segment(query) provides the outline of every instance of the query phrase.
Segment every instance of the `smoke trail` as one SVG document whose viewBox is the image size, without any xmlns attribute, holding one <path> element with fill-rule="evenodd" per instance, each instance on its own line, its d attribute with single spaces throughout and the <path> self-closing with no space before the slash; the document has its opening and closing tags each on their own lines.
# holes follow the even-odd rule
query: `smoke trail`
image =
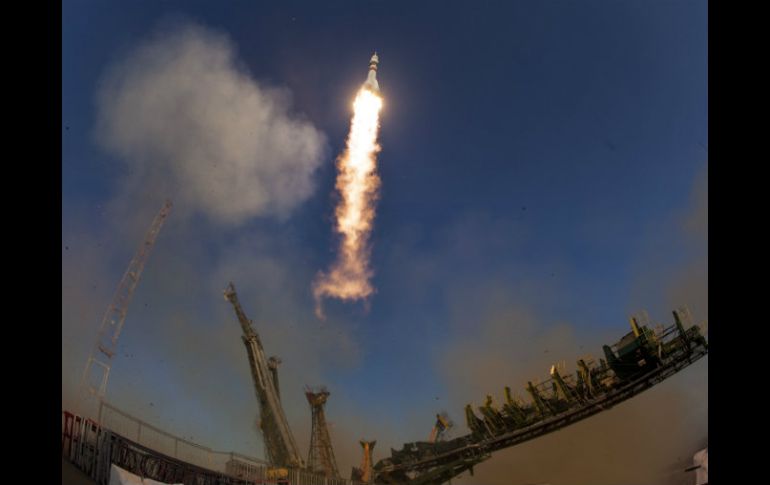
<svg viewBox="0 0 770 485">
<path fill-rule="evenodd" d="M 377 144 L 379 125 L 379 115 L 382 105 L 382 98 L 372 90 L 364 87 L 359 90 L 354 102 L 354 112 L 346 150 L 338 160 L 336 188 L 341 197 L 335 212 L 335 230 L 341 237 L 337 259 L 327 274 L 320 271 L 312 287 L 316 303 L 316 316 L 324 318 L 321 303 L 322 297 L 334 297 L 346 300 L 365 299 L 375 291 L 370 282 L 372 271 L 369 265 L 369 238 L 375 214 L 374 205 L 377 197 L 380 180 L 376 172 L 376 154 L 380 148 Z"/>
</svg>

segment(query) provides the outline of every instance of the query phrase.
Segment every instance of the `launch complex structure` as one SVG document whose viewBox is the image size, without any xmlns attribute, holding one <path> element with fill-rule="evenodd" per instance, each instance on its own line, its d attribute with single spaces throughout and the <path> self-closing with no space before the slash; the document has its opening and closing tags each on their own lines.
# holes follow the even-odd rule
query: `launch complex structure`
<svg viewBox="0 0 770 485">
<path fill-rule="evenodd" d="M 567 374 L 556 365 L 551 367 L 550 378 L 541 382 L 527 382 L 526 390 L 531 400 L 526 402 L 513 396 L 509 387 L 505 387 L 503 405 L 498 409 L 489 394 L 478 410 L 482 417 L 478 417 L 470 404 L 465 407 L 466 424 L 471 433 L 448 441 L 443 438 L 451 422 L 439 413 L 428 441 L 405 444 L 401 450 L 391 450 L 391 456 L 373 464 L 371 454 L 376 441 L 361 441 L 363 456 L 361 468 L 353 468 L 351 479 L 354 483 L 395 484 L 442 484 L 490 458 L 493 452 L 520 444 L 557 430 L 610 408 L 663 381 L 708 354 L 708 344 L 697 325 L 693 325 L 688 309 L 682 308 L 672 312 L 675 324 L 666 327 L 659 325 L 653 330 L 644 315 L 630 318 L 631 330 L 615 344 L 602 346 L 604 357 L 597 362 L 590 358 L 579 358 L 575 375 Z M 224 292 L 226 299 L 232 303 L 242 327 L 256 392 L 260 405 L 261 429 L 271 463 L 279 469 L 295 467 L 303 462 L 297 451 L 277 394 L 276 381 L 270 373 L 259 338 L 239 304 L 232 282 Z M 307 469 L 329 478 L 340 478 L 323 411 L 329 393 L 325 388 L 316 393 L 308 389 L 306 395 L 312 410 L 312 434 Z"/>
<path fill-rule="evenodd" d="M 479 417 L 470 404 L 465 407 L 466 424 L 471 433 L 449 440 L 444 439 L 453 423 L 444 415 L 438 414 L 428 441 L 407 443 L 399 450 L 390 449 L 390 456 L 373 463 L 372 453 L 377 441 L 360 440 L 363 454 L 361 467 L 353 468 L 349 480 L 340 476 L 326 423 L 324 408 L 330 393 L 324 388 L 305 390 L 312 417 L 312 429 L 307 462 L 302 459 L 283 411 L 278 389 L 277 358 L 266 358 L 260 337 L 240 305 L 234 286 L 229 284 L 224 295 L 234 308 L 241 327 L 259 406 L 259 422 L 267 456 L 264 466 L 249 465 L 231 453 L 224 474 L 176 459 L 123 436 L 120 432 L 66 412 L 62 444 L 62 454 L 102 485 L 108 484 L 110 464 L 115 464 L 139 475 L 166 483 L 183 483 L 187 485 L 232 485 L 281 484 L 285 485 L 442 484 L 466 472 L 473 474 L 473 468 L 491 457 L 495 451 L 514 446 L 555 431 L 608 409 L 660 383 L 708 354 L 708 343 L 685 309 L 673 311 L 674 325 L 652 327 L 640 317 L 631 317 L 631 330 L 615 344 L 603 346 L 604 357 L 597 362 L 588 358 L 578 359 L 576 374 L 567 374 L 562 367 L 553 365 L 548 380 L 527 383 L 526 391 L 530 399 L 526 402 L 514 396 L 509 387 L 505 387 L 502 405 L 497 407 L 489 394 L 478 409 Z"/>
<path fill-rule="evenodd" d="M 562 366 L 552 366 L 548 380 L 527 383 L 528 403 L 513 396 L 509 387 L 505 387 L 503 404 L 498 408 L 489 394 L 478 410 L 480 418 L 469 404 L 465 409 L 466 424 L 471 433 L 449 440 L 444 439 L 452 422 L 440 413 L 427 441 L 408 443 L 375 464 L 371 455 L 377 441 L 360 441 L 364 455 L 360 468 L 353 468 L 350 481 L 340 476 L 325 416 L 325 409 L 330 393 L 326 388 L 304 390 L 312 415 L 312 430 L 307 461 L 303 460 L 282 406 L 278 374 L 279 358 L 266 355 L 260 336 L 241 305 L 232 282 L 224 289 L 224 298 L 232 305 L 241 328 L 259 408 L 259 427 L 264 443 L 269 469 L 239 466 L 234 458 L 228 464 L 228 470 L 240 470 L 222 475 L 163 456 L 101 426 L 101 414 L 95 423 L 65 411 L 62 453 L 103 480 L 110 463 L 119 463 L 154 479 L 169 479 L 175 483 L 220 484 L 278 483 L 303 485 L 382 484 L 442 484 L 490 458 L 493 452 L 519 444 L 557 430 L 605 410 L 667 379 L 708 354 L 708 343 L 686 309 L 673 311 L 674 324 L 667 327 L 658 324 L 653 330 L 646 315 L 631 317 L 631 330 L 615 344 L 603 346 L 604 359 L 578 359 L 575 375 L 567 374 Z M 167 201 L 154 220 L 143 243 L 129 266 L 105 315 L 94 350 L 87 363 L 83 381 L 84 396 L 103 400 L 112 356 L 133 292 L 171 205 Z M 79 432 L 72 424 L 80 423 Z"/>
<path fill-rule="evenodd" d="M 303 459 L 285 415 L 280 396 L 278 369 L 281 360 L 274 356 L 268 357 L 253 322 L 247 317 L 232 283 L 224 289 L 224 297 L 232 305 L 241 328 L 259 408 L 259 428 L 264 442 L 268 467 L 240 466 L 234 458 L 228 463 L 229 474 L 219 474 L 178 461 L 135 443 L 116 432 L 101 427 L 101 415 L 95 423 L 66 412 L 62 446 L 63 454 L 104 481 L 110 463 L 118 463 L 154 479 L 189 484 L 238 484 L 275 483 L 305 485 L 382 484 L 442 484 L 490 458 L 493 452 L 514 446 L 557 430 L 610 408 L 659 383 L 708 354 L 708 343 L 686 309 L 673 311 L 674 325 L 651 327 L 646 315 L 631 317 L 631 330 L 615 344 L 603 346 L 604 359 L 578 359 L 575 375 L 567 374 L 562 366 L 552 366 L 548 380 L 527 383 L 528 403 L 518 399 L 506 386 L 501 406 L 497 407 L 489 394 L 479 408 L 480 418 L 469 404 L 465 409 L 466 424 L 471 433 L 449 440 L 444 439 L 453 423 L 444 415 L 439 414 L 427 441 L 407 443 L 399 450 L 391 450 L 390 456 L 374 463 L 372 454 L 376 441 L 360 441 L 363 453 L 361 466 L 352 470 L 350 481 L 340 476 L 325 416 L 325 409 L 330 393 L 325 387 L 304 390 L 312 415 L 312 429 L 307 462 Z M 103 401 L 110 363 L 132 294 L 171 205 L 167 201 L 152 224 L 142 245 L 129 266 L 105 315 L 94 350 L 87 363 L 83 381 L 84 395 Z M 80 430 L 73 429 L 73 423 L 80 423 Z"/>
</svg>

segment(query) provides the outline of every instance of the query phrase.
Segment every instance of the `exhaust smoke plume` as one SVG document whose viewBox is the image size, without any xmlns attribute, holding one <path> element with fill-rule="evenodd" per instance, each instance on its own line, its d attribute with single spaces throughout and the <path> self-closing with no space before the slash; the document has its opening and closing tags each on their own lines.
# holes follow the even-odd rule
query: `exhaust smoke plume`
<svg viewBox="0 0 770 485">
<path fill-rule="evenodd" d="M 124 161 L 129 175 L 122 190 L 128 193 L 162 193 L 175 201 L 175 217 L 202 213 L 212 222 L 237 225 L 259 216 L 286 217 L 315 190 L 313 176 L 324 156 L 325 136 L 307 120 L 292 111 L 289 90 L 269 87 L 257 82 L 245 69 L 231 40 L 225 34 L 188 22 L 177 22 L 162 29 L 111 65 L 101 80 L 98 93 L 96 138 L 100 145 Z"/>
<path fill-rule="evenodd" d="M 335 212 L 335 231 L 341 235 L 338 257 L 327 274 L 320 271 L 313 285 L 313 291 L 316 302 L 316 316 L 324 319 L 321 301 L 322 297 L 334 297 L 345 300 L 365 299 L 375 291 L 370 282 L 372 271 L 369 265 L 369 241 L 375 213 L 375 206 L 380 180 L 376 172 L 376 154 L 380 148 L 377 143 L 379 127 L 379 116 L 383 99 L 372 90 L 363 87 L 359 91 L 354 102 L 354 112 L 346 150 L 338 160 L 336 188 L 341 197 Z"/>
</svg>

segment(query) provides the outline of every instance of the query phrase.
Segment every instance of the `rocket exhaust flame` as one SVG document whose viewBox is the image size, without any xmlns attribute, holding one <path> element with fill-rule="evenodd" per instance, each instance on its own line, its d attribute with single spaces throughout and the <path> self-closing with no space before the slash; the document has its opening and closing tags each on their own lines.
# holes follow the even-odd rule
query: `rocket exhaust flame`
<svg viewBox="0 0 770 485">
<path fill-rule="evenodd" d="M 379 127 L 379 114 L 383 104 L 376 78 L 376 65 L 378 61 L 375 53 L 370 64 L 369 77 L 357 94 L 353 106 L 354 112 L 345 152 L 338 158 L 336 188 L 341 197 L 335 211 L 335 231 L 341 236 L 337 258 L 328 273 L 320 272 L 314 281 L 313 290 L 318 318 L 324 318 L 321 302 L 322 297 L 333 297 L 345 300 L 365 299 L 375 291 L 370 281 L 373 273 L 369 264 L 369 238 L 373 224 L 380 180 L 376 172 L 376 155 L 380 148 L 377 142 Z"/>
</svg>

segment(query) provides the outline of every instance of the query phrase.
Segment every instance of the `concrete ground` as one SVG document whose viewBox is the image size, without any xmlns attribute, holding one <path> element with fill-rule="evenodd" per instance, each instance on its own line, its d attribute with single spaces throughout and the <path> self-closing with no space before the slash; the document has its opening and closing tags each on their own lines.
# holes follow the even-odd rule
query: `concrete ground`
<svg viewBox="0 0 770 485">
<path fill-rule="evenodd" d="M 93 480 L 67 460 L 62 457 L 62 485 L 96 485 L 96 481 Z"/>
</svg>

